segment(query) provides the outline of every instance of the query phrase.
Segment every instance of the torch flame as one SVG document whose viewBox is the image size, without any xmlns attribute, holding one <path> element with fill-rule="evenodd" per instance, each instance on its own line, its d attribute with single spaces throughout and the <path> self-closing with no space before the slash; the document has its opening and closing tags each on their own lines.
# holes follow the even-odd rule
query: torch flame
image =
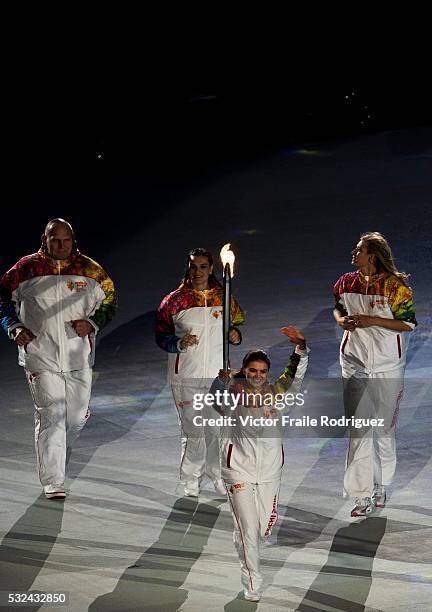
<svg viewBox="0 0 432 612">
<path fill-rule="evenodd" d="M 234 275 L 234 267 L 235 257 L 234 253 L 230 248 L 230 243 L 226 243 L 222 248 L 220 252 L 220 256 L 224 270 L 227 263 L 229 264 L 231 277 L 235 276 Z"/>
</svg>

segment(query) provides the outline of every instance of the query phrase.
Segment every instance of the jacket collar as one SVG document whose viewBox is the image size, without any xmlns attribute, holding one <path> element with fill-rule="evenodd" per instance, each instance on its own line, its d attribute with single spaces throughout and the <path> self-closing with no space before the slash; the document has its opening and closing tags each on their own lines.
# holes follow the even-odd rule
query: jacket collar
<svg viewBox="0 0 432 612">
<path fill-rule="evenodd" d="M 368 276 L 367 280 L 365 276 L 359 269 L 358 271 L 358 275 L 361 282 L 365 284 L 370 284 L 375 282 L 382 278 L 384 278 L 389 275 L 385 271 L 376 273 L 376 274 Z"/>
<path fill-rule="evenodd" d="M 210 295 L 214 292 L 216 292 L 222 288 L 219 285 L 215 284 L 209 286 L 208 289 L 204 290 L 199 290 L 195 289 L 192 287 L 190 279 L 185 280 L 187 281 L 181 283 L 179 287 L 179 289 L 186 289 L 192 292 L 197 294 L 201 294 L 205 291 Z"/>
<path fill-rule="evenodd" d="M 37 252 L 39 256 L 47 261 L 51 266 L 62 269 L 66 268 L 69 266 L 79 257 L 80 253 L 78 249 L 76 248 L 72 251 L 71 255 L 68 259 L 57 260 L 53 258 L 47 253 L 42 246 Z"/>
</svg>

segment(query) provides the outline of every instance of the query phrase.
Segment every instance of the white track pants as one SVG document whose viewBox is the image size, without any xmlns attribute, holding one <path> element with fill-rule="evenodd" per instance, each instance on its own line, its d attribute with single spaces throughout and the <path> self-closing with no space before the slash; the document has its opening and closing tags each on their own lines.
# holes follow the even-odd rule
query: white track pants
<svg viewBox="0 0 432 612">
<path fill-rule="evenodd" d="M 198 494 L 200 481 L 205 473 L 214 482 L 221 479 L 220 456 L 220 433 L 218 427 L 203 427 L 194 425 L 193 417 L 200 414 L 205 418 L 209 416 L 214 418 L 219 415 L 210 407 L 205 407 L 201 410 L 195 410 L 193 406 L 193 397 L 195 393 L 208 393 L 208 384 L 203 388 L 196 384 L 173 385 L 172 390 L 181 429 L 181 451 L 180 480 L 190 491 Z"/>
<path fill-rule="evenodd" d="M 383 420 L 383 426 L 358 429 L 350 426 L 349 433 L 349 442 L 347 452 L 343 494 L 354 498 L 371 496 L 375 484 L 387 486 L 391 484 L 396 468 L 396 458 L 395 427 L 399 410 L 399 405 L 403 392 L 403 370 L 399 369 L 388 372 L 376 373 L 372 376 L 347 376 L 343 373 L 344 393 L 344 400 L 346 416 L 367 419 L 375 418 Z"/>
<path fill-rule="evenodd" d="M 277 519 L 277 508 L 280 484 L 280 480 L 259 484 L 253 484 L 245 482 L 231 482 L 225 481 L 234 522 L 234 543 L 239 557 L 241 569 L 241 579 L 243 588 L 249 591 L 259 591 L 263 582 L 260 570 L 260 541 L 271 534 L 272 528 Z"/>
<path fill-rule="evenodd" d="M 26 371 L 27 380 L 29 385 L 35 408 L 35 443 L 38 473 L 42 485 L 54 484 L 59 485 L 64 484 L 67 448 L 72 446 L 85 424 L 90 414 L 89 406 L 92 378 L 92 369 L 85 369 L 65 373 L 48 371 L 44 371 L 33 373 Z"/>
</svg>

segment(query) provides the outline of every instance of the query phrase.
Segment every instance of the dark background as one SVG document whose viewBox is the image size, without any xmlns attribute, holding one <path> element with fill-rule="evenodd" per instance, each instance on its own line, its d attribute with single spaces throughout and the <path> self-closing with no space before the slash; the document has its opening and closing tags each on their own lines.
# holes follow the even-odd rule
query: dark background
<svg viewBox="0 0 432 612">
<path fill-rule="evenodd" d="M 157 216 L 165 214 L 199 184 L 218 173 L 234 171 L 251 160 L 297 144 L 330 141 L 377 132 L 432 124 L 432 102 L 426 79 L 388 78 L 374 82 L 352 78 L 340 78 L 333 82 L 309 75 L 303 79 L 280 73 L 235 84 L 211 84 L 200 76 L 165 73 L 129 73 L 121 80 L 102 78 L 95 67 L 82 75 L 61 74 L 61 70 L 33 71 L 31 81 L 17 90 L 9 123 L 14 153 L 9 155 L 12 169 L 6 180 L 12 182 L 5 208 L 8 212 L 0 249 L 0 272 L 5 271 L 17 258 L 38 248 L 40 232 L 50 218 L 61 216 L 70 220 L 77 229 L 82 252 L 91 252 L 96 259 L 104 254 L 112 241 L 130 240 L 134 233 Z M 427 149 L 431 143 L 415 141 L 413 150 Z"/>
</svg>

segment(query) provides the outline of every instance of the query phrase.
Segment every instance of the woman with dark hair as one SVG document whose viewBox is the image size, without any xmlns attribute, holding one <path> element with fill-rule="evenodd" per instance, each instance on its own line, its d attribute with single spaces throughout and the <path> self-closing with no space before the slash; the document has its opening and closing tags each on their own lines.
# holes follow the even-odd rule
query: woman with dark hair
<svg viewBox="0 0 432 612">
<path fill-rule="evenodd" d="M 348 417 L 379 418 L 382 423 L 379 427 L 350 428 L 350 433 L 344 481 L 344 495 L 357 499 L 350 516 L 357 517 L 367 516 L 374 508 L 383 508 L 386 502 L 386 487 L 391 484 L 396 466 L 395 428 L 403 389 L 403 382 L 406 354 L 405 333 L 412 331 L 416 325 L 412 291 L 408 284 L 408 275 L 397 270 L 392 252 L 386 239 L 378 231 L 361 234 L 360 240 L 352 252 L 352 264 L 358 269 L 340 277 L 334 287 L 335 308 L 334 317 L 339 326 L 344 330 L 340 351 L 340 359 L 344 389 L 345 411 Z"/>
<path fill-rule="evenodd" d="M 245 599 L 258 602 L 261 597 L 262 576 L 260 570 L 260 542 L 269 536 L 277 519 L 277 508 L 284 454 L 282 443 L 282 409 L 301 401 L 299 393 L 308 362 L 308 353 L 304 336 L 294 327 L 285 327 L 281 330 L 296 346 L 285 369 L 273 385 L 269 381 L 270 360 L 263 350 L 251 351 L 245 355 L 241 370 L 236 373 L 221 370 L 211 389 L 211 393 L 228 390 L 230 403 L 216 410 L 232 419 L 222 435 L 221 446 L 222 477 L 225 483 L 234 523 L 234 541 L 239 557 L 241 568 L 241 577 Z"/>
<path fill-rule="evenodd" d="M 220 475 L 219 442 L 217 435 L 206 436 L 202 428 L 194 428 L 192 420 L 195 414 L 193 406 L 193 398 L 196 393 L 207 392 L 222 363 L 223 344 L 222 323 L 222 310 L 223 290 L 213 271 L 213 257 L 207 249 L 197 248 L 189 252 L 184 277 L 179 287 L 163 299 L 157 311 L 156 319 L 155 336 L 158 346 L 168 352 L 168 375 L 180 421 L 182 446 L 180 472 L 180 476 L 186 495 L 197 496 L 204 473 L 211 479 L 218 493 L 226 494 Z M 231 343 L 237 345 L 241 343 L 240 329 L 244 322 L 243 312 L 236 299 L 231 297 L 231 325 L 229 337 Z"/>
<path fill-rule="evenodd" d="M 222 285 L 216 276 L 213 270 L 213 257 L 210 251 L 203 248 L 195 248 L 188 253 L 186 260 L 184 273 L 182 281 L 182 284 L 187 284 L 191 279 L 191 275 L 195 270 L 195 264 L 197 264 L 197 258 L 203 257 L 207 259 L 207 262 L 210 269 L 208 279 L 208 285 L 213 287 L 217 286 L 222 287 Z"/>
</svg>

